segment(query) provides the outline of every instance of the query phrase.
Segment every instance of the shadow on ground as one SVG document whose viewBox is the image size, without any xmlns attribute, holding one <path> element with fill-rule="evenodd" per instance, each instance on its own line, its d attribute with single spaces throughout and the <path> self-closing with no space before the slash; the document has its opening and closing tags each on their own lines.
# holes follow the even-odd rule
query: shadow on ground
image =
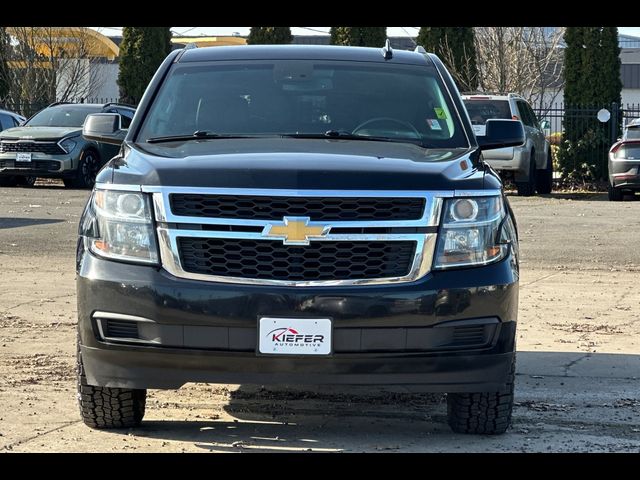
<svg viewBox="0 0 640 480">
<path fill-rule="evenodd" d="M 38 225 L 42 225 L 58 223 L 64 222 L 64 220 L 58 219 L 25 218 L 0 217 L 0 229 L 6 229 L 22 227 Z"/>
<path fill-rule="evenodd" d="M 513 427 L 504 435 L 494 437 L 455 435 L 449 429 L 446 422 L 446 403 L 443 395 L 410 393 L 400 388 L 384 391 L 371 387 L 266 387 L 243 385 L 232 393 L 223 410 L 233 418 L 218 419 L 220 415 L 215 414 L 203 421 L 146 421 L 143 428 L 128 430 L 120 433 L 152 438 L 185 442 L 205 451 L 385 451 L 389 450 L 418 451 L 455 451 L 460 448 L 481 452 L 484 446 L 506 451 L 521 450 L 529 445 L 531 451 L 549 450 L 548 437 L 560 438 L 557 449 L 602 449 L 615 451 L 618 440 L 625 445 L 636 441 L 629 434 L 640 411 L 640 388 L 636 376 L 640 370 L 640 355 L 549 352 L 519 352 Z M 540 446 L 527 443 L 536 430 L 540 431 Z M 581 444 L 577 435 L 588 439 Z"/>
</svg>

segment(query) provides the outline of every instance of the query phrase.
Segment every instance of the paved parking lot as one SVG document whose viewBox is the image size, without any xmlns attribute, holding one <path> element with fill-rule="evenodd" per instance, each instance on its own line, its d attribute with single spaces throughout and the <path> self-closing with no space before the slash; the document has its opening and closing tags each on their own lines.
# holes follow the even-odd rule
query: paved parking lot
<svg viewBox="0 0 640 480">
<path fill-rule="evenodd" d="M 74 370 L 75 328 L 74 255 L 77 222 L 88 192 L 66 190 L 57 186 L 40 186 L 33 189 L 0 189 L 0 442 L 0 450 L 21 451 L 352 451 L 476 451 L 640 451 L 640 308 L 639 270 L 640 199 L 611 204 L 603 194 L 523 198 L 511 197 L 521 233 L 522 268 L 516 405 L 512 430 L 500 437 L 476 437 L 451 434 L 445 422 L 446 405 L 436 396 L 358 389 L 313 390 L 297 389 L 264 389 L 250 386 L 190 384 L 178 391 L 150 391 L 145 428 L 113 432 L 92 431 L 82 424 L 77 413 Z"/>
</svg>

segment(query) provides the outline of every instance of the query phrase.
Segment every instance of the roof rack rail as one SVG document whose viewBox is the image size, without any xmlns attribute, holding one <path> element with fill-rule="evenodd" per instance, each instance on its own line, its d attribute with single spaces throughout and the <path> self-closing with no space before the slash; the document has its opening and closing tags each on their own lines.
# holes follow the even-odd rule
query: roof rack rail
<svg viewBox="0 0 640 480">
<path fill-rule="evenodd" d="M 110 102 L 103 104 L 103 108 L 113 105 L 120 106 L 124 106 L 134 108 L 138 108 L 134 105 L 120 102 Z"/>
<path fill-rule="evenodd" d="M 423 46 L 419 45 L 417 45 L 414 50 L 414 52 L 422 54 L 427 54 L 427 52 Z"/>
<path fill-rule="evenodd" d="M 198 47 L 197 43 L 191 42 L 186 44 L 185 45 L 184 50 L 186 50 L 198 48 Z"/>
<path fill-rule="evenodd" d="M 54 106 L 65 104 L 71 104 L 74 102 L 64 101 L 57 101 L 52 103 L 45 108 L 48 108 Z"/>
<path fill-rule="evenodd" d="M 477 95 L 498 96 L 517 97 L 522 98 L 521 95 L 513 93 L 496 92 L 492 91 L 464 91 L 466 92 L 461 92 L 461 95 Z"/>
</svg>

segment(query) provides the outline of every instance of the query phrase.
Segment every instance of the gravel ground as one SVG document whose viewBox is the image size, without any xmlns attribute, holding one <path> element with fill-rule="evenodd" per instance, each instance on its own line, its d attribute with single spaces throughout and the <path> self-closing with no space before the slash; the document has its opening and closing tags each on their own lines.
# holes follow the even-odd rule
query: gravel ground
<svg viewBox="0 0 640 480">
<path fill-rule="evenodd" d="M 0 189 L 0 428 L 0 451 L 144 451 L 247 452 L 251 451 L 518 452 L 640 452 L 640 322 L 638 276 L 640 265 L 637 242 L 640 237 L 640 201 L 631 199 L 622 203 L 608 203 L 604 194 L 564 195 L 526 198 L 510 197 L 521 232 L 522 266 L 518 366 L 513 427 L 503 436 L 493 437 L 452 435 L 445 422 L 446 407 L 441 396 L 356 388 L 309 390 L 302 388 L 263 389 L 251 386 L 190 384 L 177 391 L 150 391 L 145 428 L 105 432 L 88 429 L 79 420 L 75 397 L 74 354 L 75 327 L 74 254 L 77 223 L 88 192 L 67 190 L 53 184 L 29 189 Z"/>
</svg>

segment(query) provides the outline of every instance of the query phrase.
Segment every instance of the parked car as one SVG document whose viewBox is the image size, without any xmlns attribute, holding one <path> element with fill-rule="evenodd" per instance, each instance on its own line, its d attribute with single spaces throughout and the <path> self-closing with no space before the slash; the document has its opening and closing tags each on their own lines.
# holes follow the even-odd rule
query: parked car
<svg viewBox="0 0 640 480">
<path fill-rule="evenodd" d="M 514 179 L 519 196 L 532 196 L 536 191 L 540 194 L 548 194 L 552 191 L 553 177 L 553 164 L 550 146 L 545 137 L 545 133 L 532 108 L 522 96 L 511 93 L 507 95 L 486 95 L 482 94 L 463 95 L 463 100 L 472 123 L 475 135 L 484 137 L 486 121 L 490 119 L 514 119 L 522 121 L 526 136 L 526 142 L 523 146 L 492 150 L 483 154 L 483 159 L 502 175 Z"/>
<path fill-rule="evenodd" d="M 118 146 L 85 140 L 82 136 L 82 126 L 87 115 L 100 112 L 116 114 L 124 129 L 128 128 L 135 111 L 133 107 L 114 103 L 102 104 L 87 104 L 55 103 L 37 113 L 20 126 L 14 126 L 0 133 L 0 185 L 5 186 L 25 185 L 32 186 L 38 177 L 61 178 L 67 187 L 80 188 L 92 188 L 98 170 L 118 152 Z"/>
<path fill-rule="evenodd" d="M 435 392 L 448 392 L 448 422 L 456 433 L 499 434 L 509 426 L 513 403 L 518 286 L 518 243 L 515 221 L 498 174 L 480 159 L 483 150 L 521 146 L 525 140 L 523 123 L 509 119 L 488 119 L 485 135 L 476 138 L 455 84 L 440 59 L 418 47 L 415 52 L 395 51 L 383 48 L 282 45 L 183 49 L 170 53 L 148 86 L 119 153 L 100 172 L 80 222 L 77 252 L 78 329 L 78 396 L 82 420 L 94 429 L 138 426 L 144 415 L 147 388 L 175 389 L 188 382 L 408 385 Z M 88 116 L 82 133 L 89 141 L 123 143 L 116 114 L 102 113 Z"/>
<path fill-rule="evenodd" d="M 610 201 L 622 201 L 625 193 L 634 193 L 640 190 L 640 119 L 634 119 L 625 127 L 622 138 L 617 141 L 611 148 L 609 152 L 608 167 L 609 176 L 608 191 L 608 197 Z"/>
<path fill-rule="evenodd" d="M 0 109 L 0 131 L 15 127 L 20 125 L 26 121 L 26 118 L 16 113 L 6 110 Z"/>
</svg>

